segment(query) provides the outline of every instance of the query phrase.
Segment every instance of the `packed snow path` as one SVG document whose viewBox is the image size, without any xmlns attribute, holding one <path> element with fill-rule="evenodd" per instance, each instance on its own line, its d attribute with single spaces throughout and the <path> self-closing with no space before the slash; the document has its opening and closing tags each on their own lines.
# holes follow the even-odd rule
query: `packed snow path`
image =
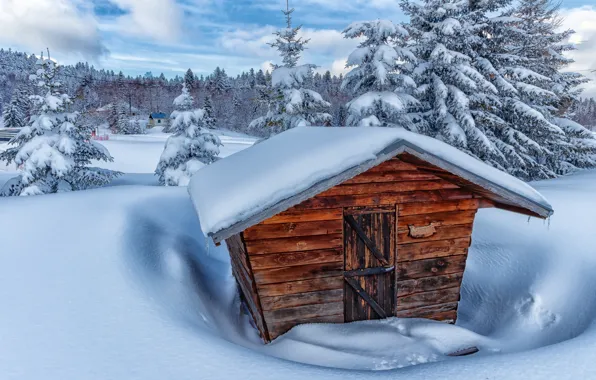
<svg viewBox="0 0 596 380">
<path fill-rule="evenodd" d="M 552 203 L 556 213 L 548 223 L 497 210 L 481 210 L 475 226 L 474 239 L 464 279 L 458 326 L 415 320 L 396 319 L 336 326 L 326 325 L 299 326 L 267 347 L 260 343 L 246 316 L 239 313 L 236 289 L 224 247 L 215 247 L 200 235 L 201 228 L 185 189 L 135 185 L 137 177 L 129 176 L 119 182 L 134 186 L 117 186 L 89 191 L 27 198 L 0 199 L 0 367 L 1 379 L 120 379 L 124 380 L 201 379 L 397 379 L 457 378 L 462 379 L 563 379 L 596 378 L 596 329 L 594 325 L 596 318 L 596 243 L 592 228 L 596 223 L 596 170 L 534 184 Z M 482 351 L 466 358 L 448 358 L 443 354 L 468 345 L 477 345 Z M 387 370 L 372 372 L 349 369 Z M 0 173 L 0 183 L 9 177 Z"/>
</svg>

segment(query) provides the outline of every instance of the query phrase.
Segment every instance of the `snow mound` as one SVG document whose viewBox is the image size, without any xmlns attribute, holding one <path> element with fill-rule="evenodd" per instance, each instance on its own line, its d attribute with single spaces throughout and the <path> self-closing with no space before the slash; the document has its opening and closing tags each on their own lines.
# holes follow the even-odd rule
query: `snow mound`
<svg viewBox="0 0 596 380">
<path fill-rule="evenodd" d="M 220 231 L 261 212 L 283 200 L 299 193 L 326 179 L 331 178 L 347 170 L 376 159 L 383 150 L 399 142 L 407 142 L 475 175 L 521 196 L 547 209 L 552 209 L 547 200 L 529 185 L 476 159 L 441 141 L 399 128 L 299 127 L 282 133 L 198 171 L 191 180 L 189 190 L 200 219 L 203 231 L 207 235 Z"/>
</svg>

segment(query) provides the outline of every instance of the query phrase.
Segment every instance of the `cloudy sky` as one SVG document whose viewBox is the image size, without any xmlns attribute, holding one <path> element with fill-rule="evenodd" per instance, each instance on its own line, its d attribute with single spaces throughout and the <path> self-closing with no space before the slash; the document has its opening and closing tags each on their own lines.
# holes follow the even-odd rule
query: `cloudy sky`
<svg viewBox="0 0 596 380">
<path fill-rule="evenodd" d="M 271 33 L 285 22 L 279 9 L 286 7 L 284 0 L 0 0 L 0 46 L 35 53 L 49 46 L 55 58 L 66 64 L 86 59 L 99 67 L 123 71 L 129 75 L 143 74 L 148 71 L 174 76 L 192 68 L 197 74 L 208 74 L 218 65 L 233 75 L 252 67 L 268 67 L 268 63 L 277 60 L 275 52 L 265 44 L 271 40 Z M 405 20 L 398 7 L 398 0 L 289 0 L 296 10 L 295 23 L 304 25 L 304 35 L 312 40 L 304 59 L 336 73 L 343 72 L 345 58 L 354 47 L 354 43 L 343 39 L 340 31 L 352 21 L 379 18 L 386 18 L 396 21 Z M 585 74 L 596 68 L 596 8 L 591 0 L 562 0 L 565 27 L 572 28 L 577 32 L 572 41 L 577 44 L 579 50 L 573 54 L 577 62 L 572 68 Z M 596 80 L 589 85 L 588 93 L 596 96 Z"/>
</svg>

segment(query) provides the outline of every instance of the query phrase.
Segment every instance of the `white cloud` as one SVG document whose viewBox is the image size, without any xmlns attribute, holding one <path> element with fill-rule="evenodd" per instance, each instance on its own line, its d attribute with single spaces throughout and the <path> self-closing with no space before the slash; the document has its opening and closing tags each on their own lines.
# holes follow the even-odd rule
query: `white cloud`
<svg viewBox="0 0 596 380">
<path fill-rule="evenodd" d="M 232 53 L 245 56 L 252 56 L 273 59 L 276 55 L 275 51 L 267 44 L 274 41 L 273 33 L 276 29 L 270 25 L 264 27 L 251 27 L 224 32 L 219 39 L 218 44 L 225 50 Z"/>
<path fill-rule="evenodd" d="M 183 12 L 181 7 L 177 4 L 175 0 L 109 0 L 127 13 L 117 19 L 118 28 L 121 33 L 148 37 L 157 41 L 161 41 L 165 42 L 174 41 L 180 36 L 183 17 Z"/>
<path fill-rule="evenodd" d="M 569 40 L 577 46 L 577 50 L 569 54 L 576 62 L 569 67 L 569 71 L 577 71 L 591 79 L 593 81 L 585 85 L 586 90 L 584 94 L 587 96 L 596 96 L 596 75 L 591 71 L 596 69 L 596 7 L 592 6 L 585 6 L 580 8 L 566 9 L 562 12 L 564 17 L 563 28 L 577 31 Z"/>
<path fill-rule="evenodd" d="M 48 47 L 53 51 L 65 53 L 78 53 L 88 58 L 95 58 L 103 54 L 107 51 L 100 39 L 97 27 L 97 21 L 90 10 L 82 0 L 0 0 L 0 43 L 36 52 Z"/>
<path fill-rule="evenodd" d="M 268 71 L 270 72 L 272 71 L 272 67 L 273 63 L 272 61 L 266 61 L 262 63 L 260 67 L 263 71 L 264 72 Z"/>
<path fill-rule="evenodd" d="M 344 39 L 340 31 L 329 29 L 316 29 L 304 28 L 299 35 L 310 40 L 303 55 L 302 62 L 315 64 L 319 66 L 318 72 L 329 70 L 334 74 L 345 73 L 345 59 L 357 45 L 358 41 Z M 257 57 L 265 59 L 262 68 L 270 69 L 270 62 L 280 62 L 279 53 L 268 45 L 275 37 L 272 33 L 277 29 L 272 26 L 238 29 L 224 33 L 219 40 L 220 47 L 232 54 L 247 57 Z"/>
<path fill-rule="evenodd" d="M 350 69 L 346 68 L 347 58 L 348 57 L 345 58 L 336 60 L 332 63 L 331 68 L 330 70 L 332 74 L 337 75 L 342 74 L 346 75 L 345 74 L 350 71 Z"/>
</svg>

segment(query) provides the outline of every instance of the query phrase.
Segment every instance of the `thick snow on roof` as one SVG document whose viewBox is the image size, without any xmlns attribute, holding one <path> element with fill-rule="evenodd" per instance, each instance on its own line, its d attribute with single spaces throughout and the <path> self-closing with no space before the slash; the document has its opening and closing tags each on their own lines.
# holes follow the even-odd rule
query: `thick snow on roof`
<svg viewBox="0 0 596 380">
<path fill-rule="evenodd" d="M 547 209 L 552 209 L 547 200 L 529 185 L 501 171 L 487 165 L 447 144 L 432 138 L 410 132 L 400 128 L 346 127 L 341 128 L 327 127 L 298 127 L 280 134 L 199 170 L 192 178 L 189 190 L 200 219 L 204 234 L 216 233 L 266 210 L 280 202 L 310 188 L 316 184 L 357 166 L 378 158 L 378 154 L 386 148 L 402 141 L 416 147 L 486 180 L 517 194 Z"/>
</svg>

